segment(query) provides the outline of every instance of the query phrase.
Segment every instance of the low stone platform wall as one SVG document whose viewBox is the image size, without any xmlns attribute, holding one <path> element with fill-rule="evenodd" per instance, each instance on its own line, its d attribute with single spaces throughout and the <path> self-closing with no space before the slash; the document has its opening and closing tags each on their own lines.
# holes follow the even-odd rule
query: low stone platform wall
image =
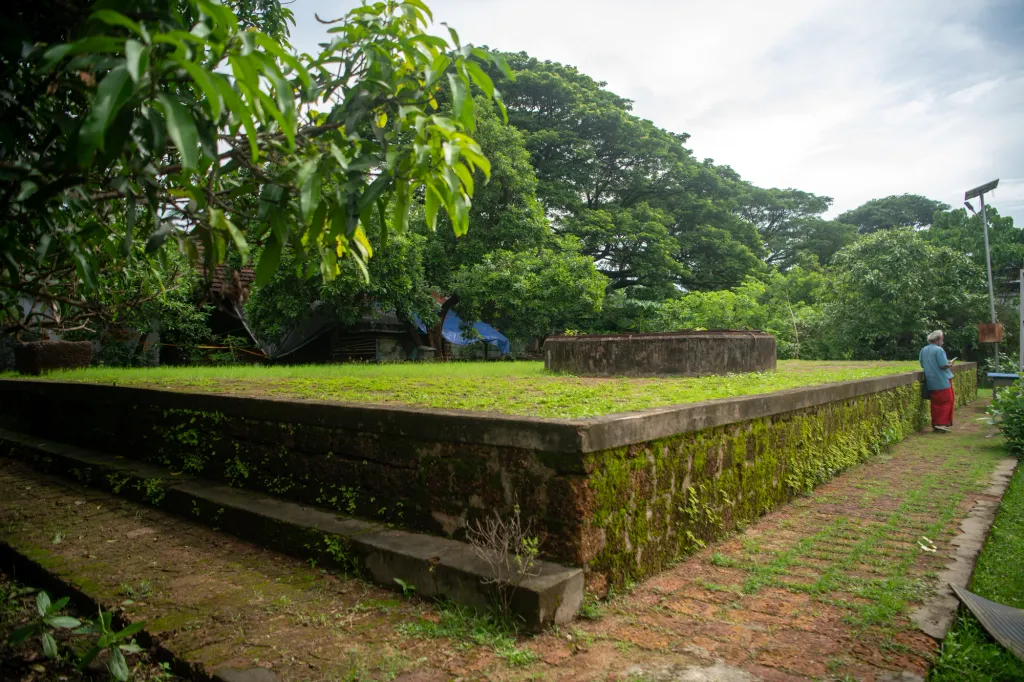
<svg viewBox="0 0 1024 682">
<path fill-rule="evenodd" d="M 927 424 L 928 405 L 920 396 L 920 373 L 905 374 L 579 420 L 538 419 L 468 412 L 351 405 L 29 380 L 0 380 L 0 426 L 74 445 L 146 461 L 205 478 L 420 530 L 462 538 L 467 524 L 496 512 L 506 516 L 517 503 L 540 537 L 544 557 L 585 568 L 593 590 L 649 576 L 680 556 L 731 531 Z M 976 396 L 976 367 L 966 362 L 956 369 L 954 384 L 960 404 Z"/>
<path fill-rule="evenodd" d="M 708 330 L 659 333 L 569 336 L 548 337 L 544 344 L 545 367 L 549 370 L 583 376 L 691 376 L 774 371 L 776 367 L 776 339 L 770 334 L 753 331 Z"/>
</svg>

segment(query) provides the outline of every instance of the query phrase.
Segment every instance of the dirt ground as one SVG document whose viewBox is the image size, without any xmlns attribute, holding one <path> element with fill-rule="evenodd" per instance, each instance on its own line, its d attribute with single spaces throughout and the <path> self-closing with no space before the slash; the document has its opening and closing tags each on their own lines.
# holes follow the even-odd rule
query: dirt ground
<svg viewBox="0 0 1024 682">
<path fill-rule="evenodd" d="M 335 575 L 168 514 L 36 473 L 23 464 L 0 458 L 0 538 L 109 606 L 146 623 L 146 629 L 177 655 L 206 666 L 269 667 L 284 680 L 644 680 L 694 679 L 749 680 L 880 680 L 902 671 L 924 676 L 938 648 L 935 641 L 915 629 L 907 616 L 928 595 L 952 551 L 949 542 L 1005 453 L 992 428 L 979 422 L 981 403 L 961 408 L 954 435 L 919 434 L 723 541 L 607 602 L 586 604 L 584 620 L 531 637 L 513 636 L 496 624 L 453 609 Z"/>
</svg>

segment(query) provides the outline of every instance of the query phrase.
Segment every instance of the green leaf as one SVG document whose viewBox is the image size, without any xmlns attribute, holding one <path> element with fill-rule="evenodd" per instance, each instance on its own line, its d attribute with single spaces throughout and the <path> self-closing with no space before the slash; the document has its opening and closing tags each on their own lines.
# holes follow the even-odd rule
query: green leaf
<svg viewBox="0 0 1024 682">
<path fill-rule="evenodd" d="M 166 94 L 162 93 L 156 97 L 162 106 L 167 123 L 168 132 L 180 154 L 183 168 L 187 170 L 194 170 L 198 163 L 198 132 L 191 114 L 186 107 Z"/>
<path fill-rule="evenodd" d="M 49 595 L 45 591 L 41 591 L 37 596 L 36 603 L 38 612 L 40 616 L 44 616 L 47 614 L 47 610 L 50 606 L 51 602 Z"/>
<path fill-rule="evenodd" d="M 458 162 L 453 165 L 454 170 L 462 182 L 468 194 L 473 196 L 475 187 L 472 175 L 464 163 Z"/>
<path fill-rule="evenodd" d="M 109 72 L 103 79 L 98 86 L 95 100 L 79 131 L 79 162 L 83 167 L 90 164 L 95 150 L 104 148 L 105 134 L 111 122 L 131 95 L 132 91 L 131 79 L 125 67 L 117 67 Z"/>
<path fill-rule="evenodd" d="M 84 670 L 98 655 L 102 650 L 99 646 L 95 646 L 79 659 L 78 666 L 78 670 Z"/>
<path fill-rule="evenodd" d="M 417 8 L 423 12 L 427 17 L 431 21 L 433 21 L 433 16 L 432 12 L 427 5 L 422 2 L 422 0 L 405 0 L 404 4 L 410 5 Z"/>
<path fill-rule="evenodd" d="M 357 251 L 352 251 L 351 254 L 352 259 L 358 266 L 363 276 L 364 283 L 369 283 L 370 277 L 368 270 L 365 263 L 360 255 Z"/>
<path fill-rule="evenodd" d="M 37 624 L 33 623 L 16 629 L 9 635 L 8 640 L 9 644 L 19 644 L 25 641 L 39 630 Z"/>
<path fill-rule="evenodd" d="M 488 179 L 490 178 L 491 168 L 490 162 L 481 152 L 478 147 L 465 146 L 460 149 L 462 156 L 468 160 L 473 166 L 480 168 Z"/>
<path fill-rule="evenodd" d="M 78 619 L 68 616 L 54 616 L 45 619 L 45 622 L 52 627 L 57 628 L 70 629 L 79 627 L 81 623 Z"/>
<path fill-rule="evenodd" d="M 509 66 L 504 56 L 496 52 L 492 52 L 490 55 L 492 62 L 499 70 L 505 78 L 511 81 L 515 81 L 515 75 Z"/>
<path fill-rule="evenodd" d="M 467 129 L 472 131 L 475 127 L 475 120 L 473 114 L 473 102 L 464 82 L 456 73 L 448 73 L 448 78 L 452 93 L 453 103 L 453 111 L 457 120 Z"/>
<path fill-rule="evenodd" d="M 230 34 L 238 31 L 238 24 L 236 15 L 232 12 L 230 8 L 220 3 L 210 2 L 210 0 L 198 0 L 197 3 L 204 14 L 215 20 L 215 23 L 226 28 Z"/>
<path fill-rule="evenodd" d="M 54 65 L 60 61 L 66 56 L 72 52 L 73 44 L 63 44 L 49 48 L 43 55 L 41 63 L 41 67 L 44 71 L 50 69 Z"/>
<path fill-rule="evenodd" d="M 361 214 L 372 206 L 390 184 L 392 179 L 390 174 L 386 171 L 382 171 L 377 177 L 364 191 L 360 197 L 357 204 L 357 213 Z"/>
<path fill-rule="evenodd" d="M 282 250 L 282 245 L 275 235 L 271 234 L 261 254 L 256 267 L 255 278 L 255 283 L 257 287 L 267 285 L 279 267 Z"/>
<path fill-rule="evenodd" d="M 436 221 L 438 212 L 443 201 L 438 191 L 433 183 L 428 183 L 426 187 L 425 198 L 425 211 L 427 224 L 431 231 L 436 231 Z"/>
<path fill-rule="evenodd" d="M 122 243 L 122 256 L 126 257 L 130 254 L 134 236 L 134 232 L 137 216 L 135 197 L 133 193 L 129 193 L 127 199 L 125 227 Z"/>
<path fill-rule="evenodd" d="M 24 201 L 33 195 L 38 191 L 38 184 L 31 180 L 24 180 L 21 184 L 19 193 L 15 200 L 16 202 L 20 202 Z"/>
<path fill-rule="evenodd" d="M 311 78 L 309 72 L 296 57 L 288 53 L 279 43 L 268 36 L 260 32 L 256 32 L 255 37 L 256 43 L 266 51 L 286 64 L 294 71 L 302 83 L 304 87 L 309 88 L 312 84 Z"/>
<path fill-rule="evenodd" d="M 257 163 L 259 156 L 259 151 L 256 128 L 251 110 L 244 102 L 240 96 L 232 87 L 228 80 L 219 74 L 213 74 L 212 78 L 216 88 L 220 91 L 226 105 L 245 129 L 250 145 L 252 162 Z"/>
<path fill-rule="evenodd" d="M 382 197 L 377 200 L 376 205 L 378 212 L 379 220 L 381 227 L 381 248 L 388 246 L 389 233 L 388 224 L 386 218 L 386 207 L 384 197 Z"/>
<path fill-rule="evenodd" d="M 317 244 L 324 230 L 325 224 L 329 209 L 329 201 L 320 201 L 317 206 L 309 226 L 309 229 L 302 238 L 303 244 Z"/>
<path fill-rule="evenodd" d="M 147 253 L 153 253 L 157 251 L 161 248 L 173 231 L 173 224 L 170 222 L 160 222 L 158 218 L 158 228 L 152 232 L 148 238 L 145 248 Z"/>
<path fill-rule="evenodd" d="M 482 89 L 489 99 L 493 99 L 495 88 L 492 80 L 488 75 L 476 62 L 467 60 L 466 64 L 466 68 L 474 83 Z"/>
<path fill-rule="evenodd" d="M 503 100 L 502 93 L 498 90 L 494 90 L 494 100 L 497 104 L 502 115 L 503 123 L 507 125 L 509 122 L 507 108 Z"/>
<path fill-rule="evenodd" d="M 58 62 L 70 55 L 102 53 L 117 54 L 123 50 L 124 43 L 123 39 L 107 36 L 90 36 L 69 44 L 59 45 L 49 49 L 44 54 L 40 68 L 44 71 L 48 71 Z"/>
<path fill-rule="evenodd" d="M 295 149 L 295 134 L 296 130 L 294 118 L 294 111 L 290 117 L 280 110 L 274 101 L 267 95 L 261 91 L 256 91 L 255 94 L 264 110 L 270 114 L 272 118 L 276 121 L 284 134 L 288 143 L 289 149 Z"/>
<path fill-rule="evenodd" d="M 393 228 L 397 233 L 401 234 L 405 232 L 408 226 L 408 214 L 409 204 L 408 200 L 409 194 L 409 187 L 407 181 L 403 181 L 397 184 L 395 195 L 395 201 L 393 217 Z M 382 225 L 386 224 L 382 220 Z"/>
<path fill-rule="evenodd" d="M 220 119 L 222 111 L 222 97 L 220 92 L 214 83 L 210 73 L 203 68 L 187 60 L 177 60 L 177 64 L 188 73 L 199 88 L 201 92 L 205 97 L 211 111 L 212 117 L 215 122 Z"/>
<path fill-rule="evenodd" d="M 63 597 L 56 602 L 50 605 L 47 610 L 49 614 L 58 612 L 67 606 L 70 601 L 70 597 Z"/>
<path fill-rule="evenodd" d="M 454 233 L 456 237 L 460 237 L 464 235 L 468 232 L 469 222 L 469 213 L 471 205 L 471 201 L 464 195 L 460 193 L 455 196 L 453 207 L 449 208 L 449 215 L 452 220 Z"/>
<path fill-rule="evenodd" d="M 56 642 L 50 633 L 44 633 L 41 636 L 42 648 L 45 656 L 50 659 L 56 659 L 58 656 L 58 650 Z"/>
<path fill-rule="evenodd" d="M 448 27 L 448 30 L 451 37 L 456 48 L 461 47 L 460 39 L 458 34 L 454 28 Z"/>
<path fill-rule="evenodd" d="M 137 84 L 144 73 L 148 70 L 149 64 L 149 54 L 147 48 L 141 43 L 133 39 L 128 39 L 125 44 L 126 66 L 129 74 L 133 82 Z"/>
<path fill-rule="evenodd" d="M 300 212 L 303 218 L 307 223 L 312 219 L 313 213 L 320 201 L 321 189 L 321 178 L 317 172 L 318 160 L 310 159 L 304 162 L 297 175 L 297 182 L 300 192 Z"/>
<path fill-rule="evenodd" d="M 210 214 L 210 224 L 213 228 L 227 231 L 231 237 L 242 258 L 244 264 L 248 259 L 249 251 L 249 247 L 242 232 L 228 219 L 224 211 L 212 207 L 209 212 Z"/>
<path fill-rule="evenodd" d="M 94 12 L 90 16 L 90 20 L 100 21 L 109 25 L 123 27 L 141 36 L 142 30 L 139 24 L 120 13 L 113 10 L 102 9 Z"/>
<path fill-rule="evenodd" d="M 166 143 L 166 127 L 163 115 L 154 107 L 150 107 L 144 115 L 149 124 L 149 133 L 151 146 L 150 151 L 155 159 L 161 158 L 164 154 Z"/>
<path fill-rule="evenodd" d="M 123 653 L 117 647 L 110 649 L 110 659 L 107 665 L 109 671 L 112 677 L 119 682 L 127 682 L 129 675 L 129 670 Z"/>
<path fill-rule="evenodd" d="M 130 624 L 123 629 L 116 633 L 114 641 L 118 641 L 126 639 L 133 636 L 142 630 L 145 625 L 144 620 Z"/>
</svg>

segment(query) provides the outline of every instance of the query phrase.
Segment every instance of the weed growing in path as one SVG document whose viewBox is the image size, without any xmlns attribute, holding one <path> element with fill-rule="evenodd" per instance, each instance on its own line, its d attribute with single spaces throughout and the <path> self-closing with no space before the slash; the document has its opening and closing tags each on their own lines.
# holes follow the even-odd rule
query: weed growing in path
<svg viewBox="0 0 1024 682">
<path fill-rule="evenodd" d="M 519 666 L 530 664 L 535 660 L 535 654 L 527 649 L 521 649 L 517 645 L 515 628 L 489 614 L 485 614 L 448 602 L 439 606 L 439 618 L 437 622 L 426 620 L 400 624 L 395 628 L 400 632 L 411 637 L 445 638 L 464 643 L 460 646 L 484 646 L 490 648 L 510 665 Z"/>
</svg>

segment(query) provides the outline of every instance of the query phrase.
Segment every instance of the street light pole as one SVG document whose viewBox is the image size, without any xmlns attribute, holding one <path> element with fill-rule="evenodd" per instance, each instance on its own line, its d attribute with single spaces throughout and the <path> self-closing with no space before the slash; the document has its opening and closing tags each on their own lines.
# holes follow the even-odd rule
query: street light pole
<svg viewBox="0 0 1024 682">
<path fill-rule="evenodd" d="M 994 326 L 997 322 L 995 306 L 989 237 L 984 198 L 985 193 L 998 187 L 999 179 L 965 192 L 965 204 L 974 212 L 969 200 L 976 196 L 980 198 L 981 208 L 981 217 L 983 225 L 987 272 L 991 322 Z M 999 345 L 997 341 L 994 345 L 994 371 L 999 372 Z"/>
</svg>

